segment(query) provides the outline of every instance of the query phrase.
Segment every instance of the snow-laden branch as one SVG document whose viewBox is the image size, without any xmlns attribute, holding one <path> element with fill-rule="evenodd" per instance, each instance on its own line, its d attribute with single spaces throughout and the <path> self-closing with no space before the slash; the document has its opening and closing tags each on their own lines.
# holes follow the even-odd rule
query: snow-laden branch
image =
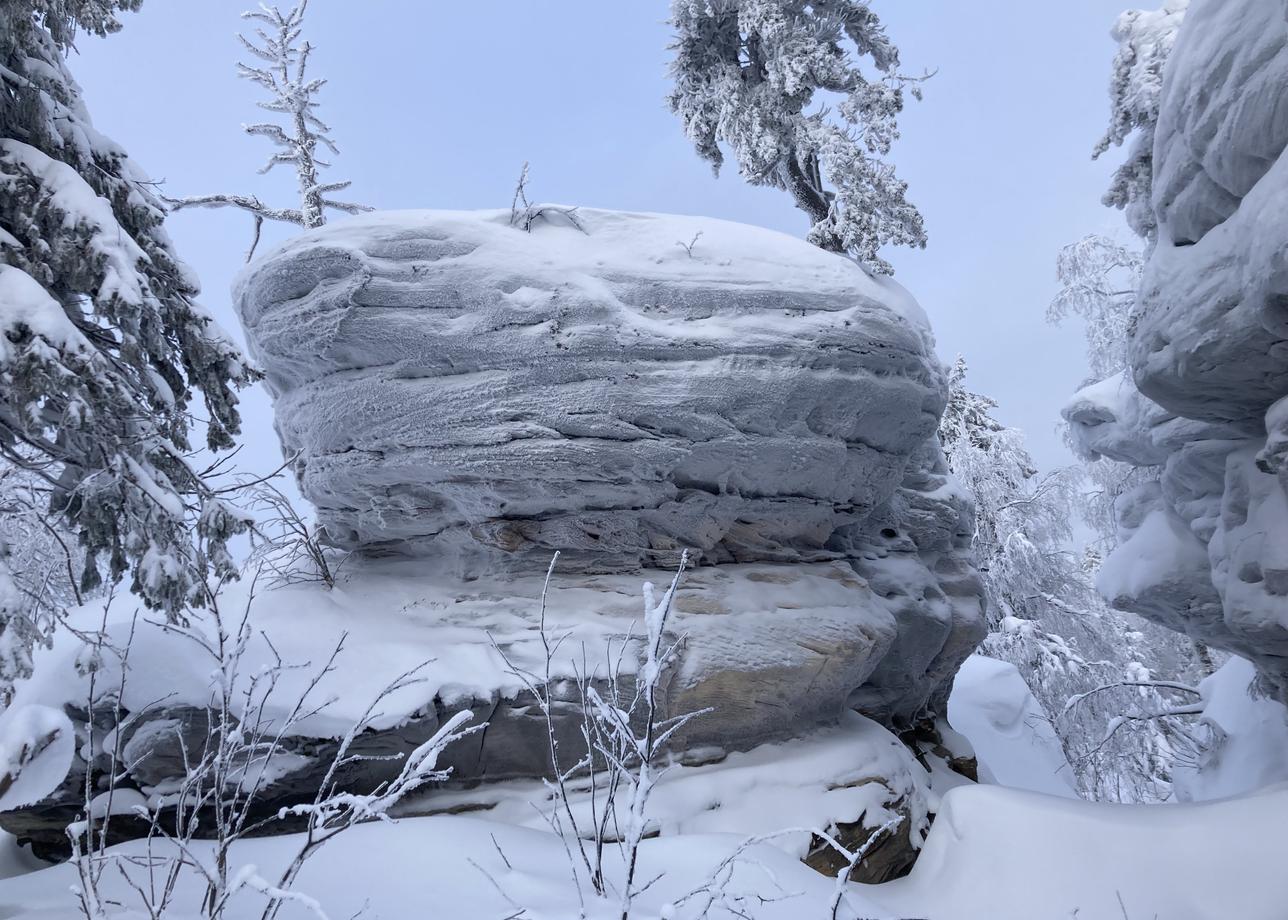
<svg viewBox="0 0 1288 920">
<path fill-rule="evenodd" d="M 1066 703 L 1061 714 L 1066 715 L 1093 695 L 1113 689 L 1124 688 L 1147 688 L 1171 690 L 1176 692 L 1190 694 L 1201 697 L 1201 692 L 1198 688 L 1185 684 L 1173 681 L 1161 680 L 1124 680 L 1101 685 L 1071 697 Z M 1167 712 L 1162 715 L 1193 714 L 1187 713 Z"/>
</svg>

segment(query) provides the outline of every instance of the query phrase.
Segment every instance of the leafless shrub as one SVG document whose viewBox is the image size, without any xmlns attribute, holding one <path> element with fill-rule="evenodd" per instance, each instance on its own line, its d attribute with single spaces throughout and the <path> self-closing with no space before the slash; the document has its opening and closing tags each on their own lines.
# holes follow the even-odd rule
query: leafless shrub
<svg viewBox="0 0 1288 920">
<path fill-rule="evenodd" d="M 205 887 L 200 916 L 212 920 L 229 917 L 231 898 L 246 889 L 264 897 L 261 920 L 273 920 L 285 902 L 295 902 L 324 919 L 320 904 L 292 887 L 305 864 L 329 840 L 360 823 L 389 819 L 389 811 L 407 795 L 449 774 L 436 766 L 440 754 L 449 744 L 483 727 L 464 727 L 473 715 L 465 710 L 443 724 L 431 738 L 407 755 L 398 774 L 367 793 L 344 789 L 341 777 L 346 766 L 373 758 L 353 753 L 354 740 L 372 725 L 382 704 L 399 691 L 420 681 L 425 663 L 394 678 L 376 696 L 343 737 L 313 800 L 264 814 L 263 796 L 281 759 L 291 756 L 285 741 L 309 718 L 336 701 L 320 694 L 321 684 L 343 654 L 346 637 L 342 635 L 320 667 L 284 662 L 264 636 L 273 660 L 267 666 L 252 668 L 246 656 L 255 634 L 249 617 L 255 595 L 253 582 L 240 615 L 229 616 L 220 606 L 218 586 L 209 589 L 205 609 L 185 624 L 150 624 L 192 644 L 212 665 L 206 729 L 201 743 L 193 745 L 177 730 L 184 771 L 174 785 L 129 808 L 129 816 L 146 824 L 142 856 L 108 853 L 109 825 L 119 812 L 110 799 L 135 765 L 124 760 L 122 743 L 134 725 L 166 702 L 161 699 L 130 713 L 122 709 L 131 642 L 114 649 L 103 637 L 88 651 L 90 687 L 86 721 L 87 751 L 96 752 L 95 715 L 104 711 L 96 680 L 105 653 L 118 658 L 121 683 L 109 697 L 115 728 L 106 755 L 108 792 L 95 794 L 102 782 L 87 763 L 84 814 L 67 830 L 78 879 L 77 894 L 85 920 L 105 920 L 103 874 L 113 867 L 135 893 L 139 908 L 154 920 L 162 919 L 173 900 L 181 875 L 195 875 Z M 246 837 L 301 819 L 304 823 L 302 842 L 285 869 L 270 882 L 253 867 L 235 865 L 235 846 Z M 302 690 L 285 695 L 283 677 L 293 671 L 309 671 Z"/>
<path fill-rule="evenodd" d="M 517 182 L 512 203 L 509 225 L 530 233 L 535 222 L 540 219 L 550 220 L 550 215 L 559 215 L 583 234 L 587 232 L 577 216 L 577 207 L 569 208 L 547 204 L 537 205 L 530 202 L 527 196 L 527 185 L 529 174 L 529 163 L 525 161 Z"/>
<path fill-rule="evenodd" d="M 339 571 L 351 554 L 333 551 L 323 541 L 324 534 L 316 524 L 312 524 L 299 512 L 286 494 L 270 481 L 261 483 L 250 491 L 250 504 L 258 514 L 254 532 L 259 541 L 251 561 L 272 576 L 272 587 L 305 583 L 321 583 L 328 589 L 333 588 Z"/>
</svg>

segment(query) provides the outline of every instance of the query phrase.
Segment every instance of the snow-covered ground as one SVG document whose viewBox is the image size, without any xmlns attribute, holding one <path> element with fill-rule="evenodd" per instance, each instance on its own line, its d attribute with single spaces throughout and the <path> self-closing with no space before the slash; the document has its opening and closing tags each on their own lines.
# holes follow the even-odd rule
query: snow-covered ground
<svg viewBox="0 0 1288 920">
<path fill-rule="evenodd" d="M 938 811 L 918 863 L 908 878 L 876 886 L 848 885 L 837 916 L 851 920 L 1124 920 L 1281 920 L 1288 893 L 1277 844 L 1288 815 L 1288 783 L 1226 801 L 1168 806 L 1109 806 L 1068 800 L 1058 749 L 1018 674 L 1007 664 L 975 657 L 963 670 L 950 710 L 958 725 L 978 748 L 990 774 L 1001 782 L 1044 787 L 1058 795 L 960 782 L 952 788 L 919 768 L 891 734 L 858 715 L 798 741 L 768 745 L 708 766 L 678 768 L 657 786 L 652 812 L 660 835 L 644 843 L 642 877 L 658 879 L 636 902 L 630 917 L 694 920 L 709 900 L 700 891 L 749 836 L 867 814 L 868 821 L 881 820 L 889 790 L 867 778 L 903 773 Z M 327 917 L 405 918 L 425 915 L 440 920 L 498 920 L 519 915 L 534 920 L 620 917 L 618 906 L 586 894 L 583 915 L 564 848 L 529 804 L 542 796 L 539 785 L 498 784 L 485 811 L 415 817 L 360 826 L 340 836 L 308 864 L 294 888 L 316 901 Z M 829 917 L 837 884 L 798 861 L 809 836 L 799 832 L 766 840 L 742 851 L 723 889 L 730 906 L 753 907 L 756 920 Z M 77 878 L 68 864 L 37 871 L 10 839 L 3 841 L 0 917 L 16 920 L 71 920 L 79 915 L 71 889 Z M 1219 675 L 1210 692 L 1230 731 L 1250 745 L 1237 726 L 1266 729 L 1265 714 L 1244 692 L 1251 669 L 1244 665 Z M 296 852 L 298 836 L 245 840 L 233 851 L 236 867 L 271 879 Z M 186 877 L 175 905 L 181 915 L 198 916 L 202 885 Z M 230 917 L 259 917 L 264 898 L 249 888 L 233 898 Z M 128 909 L 137 900 L 116 872 L 105 876 L 110 897 Z M 283 920 L 318 916 L 303 902 L 285 905 Z M 434 799 L 436 809 L 458 806 L 451 793 Z M 116 847 L 117 853 L 140 854 L 143 843 Z M 736 916 L 717 904 L 710 918 Z M 123 909 L 112 917 L 142 916 Z"/>
<path fill-rule="evenodd" d="M 1167 920 L 1281 920 L 1288 890 L 1277 843 L 1288 808 L 1288 785 L 1249 797 L 1204 805 L 1150 806 L 1095 805 L 999 787 L 963 786 L 948 792 L 918 865 L 909 878 L 879 886 L 849 886 L 842 918 L 959 920 L 1120 920 L 1124 917 Z M 296 889 L 319 901 L 329 917 L 403 918 L 428 915 L 441 920 L 500 920 L 525 907 L 530 920 L 564 920 L 578 916 L 579 907 L 561 842 L 547 832 L 482 818 L 446 815 L 359 826 L 320 852 L 301 875 Z M 641 918 L 693 918 L 704 899 L 700 897 L 672 909 L 673 902 L 704 883 L 715 867 L 741 845 L 742 835 L 692 833 L 647 840 L 642 853 L 644 878 L 662 873 L 631 916 Z M 726 890 L 772 899 L 756 905 L 756 920 L 826 917 L 835 885 L 774 845 L 762 844 L 747 851 Z M 66 865 L 0 881 L 0 916 L 17 920 L 70 920 L 78 915 L 69 890 L 75 875 Z M 268 875 L 294 855 L 296 837 L 247 840 L 235 852 L 237 861 Z M 263 901 L 248 890 L 233 902 L 232 917 L 258 916 Z M 195 916 L 201 888 L 189 878 L 177 905 Z M 614 905 L 589 900 L 586 917 L 618 917 Z M 129 905 L 132 896 L 114 874 L 107 881 L 114 896 Z M 304 906 L 287 904 L 282 918 L 310 917 Z M 712 917 L 734 916 L 717 910 Z"/>
</svg>

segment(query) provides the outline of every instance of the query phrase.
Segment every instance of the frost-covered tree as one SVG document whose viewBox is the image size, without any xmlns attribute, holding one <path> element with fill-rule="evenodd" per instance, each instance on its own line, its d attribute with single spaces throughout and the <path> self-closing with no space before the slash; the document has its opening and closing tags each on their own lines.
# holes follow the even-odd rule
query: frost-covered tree
<svg viewBox="0 0 1288 920">
<path fill-rule="evenodd" d="M 1110 87 L 1111 117 L 1108 129 L 1094 149 L 1093 157 L 1097 159 L 1112 147 L 1127 145 L 1127 158 L 1115 171 L 1103 200 L 1106 205 L 1125 210 L 1126 221 L 1136 234 L 1152 242 L 1158 229 L 1151 202 L 1154 136 L 1158 118 L 1165 66 L 1190 0 L 1167 0 L 1159 10 L 1128 10 L 1120 15 L 1111 33 L 1119 48 L 1114 60 Z"/>
<path fill-rule="evenodd" d="M 6 0 L 0 4 L 0 370 L 0 458 L 37 479 L 63 524 L 76 533 L 85 557 L 78 576 L 82 591 L 131 572 L 133 589 L 150 605 L 174 615 L 192 600 L 208 570 L 232 574 L 226 541 L 246 523 L 229 512 L 193 465 L 190 432 L 199 423 L 211 451 L 231 447 L 239 426 L 235 388 L 254 379 L 237 348 L 196 302 L 197 281 L 176 256 L 162 225 L 165 212 L 146 179 L 120 147 L 95 130 L 63 57 L 78 30 L 101 36 L 119 29 L 118 12 L 137 8 L 139 0 Z M 193 402 L 199 392 L 205 415 L 197 424 Z"/>
<path fill-rule="evenodd" d="M 885 159 L 898 135 L 897 119 L 907 93 L 919 97 L 919 80 L 900 73 L 898 50 L 865 0 L 672 0 L 671 19 L 675 34 L 670 72 L 675 85 L 667 100 L 699 154 L 719 170 L 724 161 L 723 144 L 732 151 L 742 177 L 751 184 L 785 189 L 811 220 L 810 241 L 825 249 L 850 253 L 883 273 L 892 270 L 878 253 L 886 243 L 924 247 L 926 239 L 921 213 L 906 198 L 906 186 Z"/>
<path fill-rule="evenodd" d="M 323 226 L 327 209 L 354 214 L 371 208 L 331 197 L 350 186 L 351 181 L 323 182 L 320 173 L 331 165 L 320 156 L 325 152 L 339 154 L 328 125 L 317 115 L 317 96 L 327 80 L 307 76 L 307 65 L 313 46 L 301 39 L 307 0 L 302 0 L 287 12 L 265 5 L 241 15 L 257 25 L 253 36 L 238 35 L 252 62 L 237 64 L 238 75 L 260 86 L 269 98 L 256 104 L 262 109 L 281 117 L 286 126 L 268 121 L 243 126 L 247 134 L 266 138 L 277 148 L 260 171 L 261 175 L 280 165 L 294 169 L 300 198 L 297 208 L 272 208 L 253 195 L 215 194 L 172 199 L 168 203 L 176 210 L 191 207 L 233 207 L 249 212 L 254 220 L 254 235 L 247 259 L 254 255 L 264 220 L 282 221 L 308 229 Z"/>
<path fill-rule="evenodd" d="M 1128 364 L 1126 351 L 1131 312 L 1134 306 L 1143 266 L 1143 253 L 1137 248 L 1122 244 L 1102 235 L 1093 234 L 1063 248 L 1057 258 L 1057 276 L 1061 288 L 1047 309 L 1047 320 L 1056 325 L 1075 315 L 1084 321 L 1089 382 L 1104 380 L 1122 371 Z"/>
<path fill-rule="evenodd" d="M 30 674 L 33 650 L 38 646 L 48 644 L 62 611 L 82 600 L 77 575 L 84 561 L 74 535 L 66 531 L 58 516 L 48 511 L 48 490 L 37 475 L 0 460 L 0 706 L 8 700 L 14 681 Z"/>
<path fill-rule="evenodd" d="M 1057 259 L 1057 272 L 1060 288 L 1047 310 L 1047 321 L 1058 325 L 1075 316 L 1082 320 L 1089 371 L 1084 385 L 1111 378 L 1128 368 L 1127 345 L 1128 333 L 1143 265 L 1143 255 L 1140 249 L 1094 233 L 1062 249 Z M 1117 540 L 1115 506 L 1120 496 L 1159 476 L 1158 468 L 1139 467 L 1100 457 L 1084 464 L 1085 485 L 1076 502 L 1082 518 L 1095 532 L 1098 546 L 1108 552 Z M 1077 445 L 1066 427 L 1065 440 L 1077 453 Z"/>
<path fill-rule="evenodd" d="M 950 397 L 939 432 L 952 472 L 976 500 L 975 555 L 986 588 L 990 633 L 983 646 L 984 653 L 1014 663 L 1051 719 L 1075 771 L 1080 791 L 1088 798 L 1121 801 L 1160 801 L 1170 794 L 1170 773 L 1180 758 L 1197 756 L 1188 727 L 1174 718 L 1120 722 L 1108 738 L 1106 726 L 1124 712 L 1123 691 L 1143 697 L 1130 711 L 1166 712 L 1176 707 L 1148 683 L 1154 673 L 1174 674 L 1185 651 L 1177 635 L 1134 621 L 1106 606 L 1093 587 L 1097 556 L 1074 551 L 1072 525 L 1082 490 L 1080 471 L 1073 468 L 1039 475 L 1020 431 L 1002 425 L 992 414 L 997 403 L 966 388 L 967 364 L 959 357 L 950 374 Z M 1067 701 L 1082 694 L 1087 696 L 1066 713 Z M 1128 679 L 1137 682 L 1132 688 L 1121 687 Z"/>
<path fill-rule="evenodd" d="M 1023 433 L 998 422 L 991 414 L 997 402 L 966 388 L 967 363 L 959 356 L 950 374 L 950 398 L 941 423 L 940 436 L 952 472 L 974 497 L 976 506 L 975 554 L 988 591 L 992 628 L 1001 631 L 1011 619 L 1037 620 L 1048 595 L 1064 597 L 1084 592 L 1083 578 L 1068 548 L 1071 538 L 1068 504 L 1077 482 L 1066 470 L 1041 477 L 1024 445 Z"/>
</svg>

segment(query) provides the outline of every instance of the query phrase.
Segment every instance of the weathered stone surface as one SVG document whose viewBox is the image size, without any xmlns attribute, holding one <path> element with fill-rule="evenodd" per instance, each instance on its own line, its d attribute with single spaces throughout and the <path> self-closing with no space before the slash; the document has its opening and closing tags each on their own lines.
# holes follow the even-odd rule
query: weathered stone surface
<svg viewBox="0 0 1288 920">
<path fill-rule="evenodd" d="M 1281 0 L 1193 0 L 1165 77 L 1155 149 L 1154 204 L 1161 230 L 1158 245 L 1149 253 L 1129 344 L 1133 383 L 1114 379 L 1083 390 L 1064 412 L 1085 452 L 1157 469 L 1159 481 L 1123 497 L 1118 504 L 1122 543 L 1105 562 L 1099 585 L 1114 604 L 1254 661 L 1266 683 L 1288 702 L 1288 479 L 1283 476 L 1284 400 L 1288 390 L 1288 129 L 1288 112 L 1282 88 L 1288 77 L 1288 23 Z"/>
<path fill-rule="evenodd" d="M 530 235 L 509 226 L 505 212 L 379 214 L 302 235 L 249 269 L 238 282 L 236 300 L 254 352 L 268 372 L 284 447 L 300 454 L 299 481 L 334 542 L 346 548 L 431 556 L 470 576 L 544 564 L 559 549 L 564 570 L 612 571 L 673 562 L 684 547 L 701 553 L 701 562 L 824 561 L 841 555 L 827 546 L 832 534 L 884 504 L 902 480 L 909 458 L 934 432 L 944 399 L 943 375 L 914 302 L 891 281 L 876 282 L 852 262 L 780 234 L 708 219 L 580 211 L 583 232 L 569 225 L 539 223 Z M 674 241 L 703 233 L 691 257 Z"/>
<path fill-rule="evenodd" d="M 1156 138 L 1154 203 L 1160 222 L 1160 241 L 1147 262 L 1131 344 L 1132 367 L 1140 390 L 1167 410 L 1193 419 L 1241 423 L 1248 436 L 1260 435 L 1266 407 L 1288 392 L 1288 231 L 1288 111 L 1281 88 L 1288 69 L 1288 23 L 1281 0 L 1196 0 L 1189 8 L 1166 73 Z"/>
<path fill-rule="evenodd" d="M 641 576 L 573 574 L 501 576 L 485 584 L 424 576 L 417 561 L 354 563 L 333 591 L 305 584 L 261 593 L 249 606 L 255 636 L 243 666 L 247 680 L 280 653 L 287 660 L 321 662 L 347 630 L 348 646 L 316 693 L 344 695 L 343 712 L 324 711 L 286 736 L 263 796 L 263 814 L 313 796 L 353 712 L 360 713 L 381 686 L 428 658 L 423 683 L 411 686 L 379 707 L 384 716 L 357 738 L 353 753 L 367 755 L 341 777 L 346 788 L 369 790 L 398 772 L 401 756 L 428 739 L 445 720 L 468 708 L 487 728 L 448 749 L 442 761 L 460 784 L 542 776 L 550 771 L 546 719 L 511 668 L 544 675 L 545 653 L 538 628 L 542 589 L 547 590 L 547 635 L 562 642 L 551 663 L 554 732 L 561 754 L 575 762 L 583 748 L 581 701 L 575 678 L 589 672 L 594 688 L 607 699 L 609 663 L 620 660 L 619 691 L 632 698 L 640 642 Z M 677 656 L 664 673 L 659 703 L 662 718 L 711 707 L 714 713 L 694 720 L 674 741 L 674 751 L 683 761 L 717 758 L 834 723 L 856 704 L 855 688 L 869 688 L 873 715 L 890 724 L 907 724 L 950 684 L 956 656 L 979 640 L 978 598 L 966 598 L 955 616 L 947 599 L 928 604 L 920 620 L 907 596 L 841 562 L 707 566 L 689 571 L 677 593 L 669 641 L 677 642 Z M 128 686 L 122 709 L 135 717 L 119 740 L 130 765 L 119 787 L 149 792 L 183 776 L 185 757 L 200 758 L 206 738 L 209 665 L 185 641 L 146 624 L 135 634 L 137 660 L 166 661 L 167 701 L 143 678 Z M 66 780 L 39 804 L 0 815 L 0 824 L 51 854 L 66 849 L 65 827 L 82 805 L 85 764 L 78 757 L 67 764 Z M 926 579 L 936 554 L 921 558 L 911 545 L 870 550 L 872 571 L 914 571 Z M 63 660 L 46 663 L 41 699 L 78 697 L 72 649 Z M 279 718 L 312 672 L 290 672 L 264 715 Z M 115 728 L 110 707 L 96 710 L 96 773 L 104 775 L 109 766 L 104 744 Z M 245 583 L 233 587 L 226 603 L 240 610 Z M 666 584 L 671 571 L 645 572 L 655 583 Z M 127 837 L 142 830 L 124 820 L 118 831 Z M 301 631 L 299 611 L 309 611 L 308 629 Z M 111 673 L 99 675 L 103 686 L 115 686 Z M 124 613 L 114 629 L 129 629 Z"/>
</svg>

